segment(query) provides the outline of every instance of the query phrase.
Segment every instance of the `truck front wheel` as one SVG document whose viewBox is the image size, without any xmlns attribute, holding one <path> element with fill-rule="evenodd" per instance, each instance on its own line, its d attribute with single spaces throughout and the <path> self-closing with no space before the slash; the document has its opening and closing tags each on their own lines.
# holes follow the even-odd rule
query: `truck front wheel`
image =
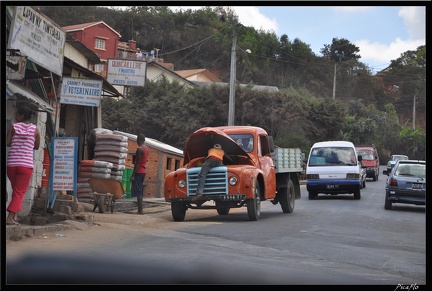
<svg viewBox="0 0 432 291">
<path fill-rule="evenodd" d="M 172 216 L 174 221 L 184 221 L 186 213 L 187 208 L 185 203 L 183 202 L 171 202 L 171 208 Z"/>
<path fill-rule="evenodd" d="M 292 213 L 294 209 L 295 203 L 295 192 L 294 185 L 291 179 L 289 179 L 286 188 L 280 188 L 278 191 L 278 196 L 279 202 L 281 205 L 282 211 L 285 213 Z"/>
<path fill-rule="evenodd" d="M 255 188 L 254 198 L 250 199 L 247 200 L 247 208 L 248 216 L 250 221 L 256 221 L 259 219 L 260 215 L 260 189 L 259 184 L 257 181 Z"/>
<path fill-rule="evenodd" d="M 227 215 L 229 212 L 230 211 L 229 202 L 228 203 L 224 201 L 216 201 L 216 205 L 218 214 L 221 215 Z"/>
</svg>

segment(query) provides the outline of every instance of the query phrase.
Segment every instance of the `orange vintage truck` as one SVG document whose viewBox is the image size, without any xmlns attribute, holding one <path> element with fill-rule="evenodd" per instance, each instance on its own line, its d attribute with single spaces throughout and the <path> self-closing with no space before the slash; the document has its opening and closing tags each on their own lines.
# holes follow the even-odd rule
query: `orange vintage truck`
<svg viewBox="0 0 432 291">
<path fill-rule="evenodd" d="M 272 137 L 262 128 L 250 126 L 223 126 L 219 127 L 204 127 L 194 132 L 185 142 L 184 155 L 184 166 L 168 174 L 165 180 L 164 195 L 165 201 L 171 203 L 172 216 L 174 221 L 184 221 L 187 209 L 216 209 L 219 215 L 227 215 L 231 208 L 238 208 L 246 206 L 249 220 L 257 221 L 260 216 L 262 201 L 269 200 L 275 205 L 280 203 L 283 213 L 290 213 L 294 211 L 295 200 L 301 198 L 299 177 L 302 172 L 302 154 L 299 148 L 281 148 L 274 146 Z M 220 144 L 225 152 L 233 161 L 223 160 L 223 166 L 212 168 L 207 175 L 203 195 L 198 198 L 195 197 L 198 181 L 197 177 L 208 151 L 215 144 Z M 239 145 L 242 140 L 244 145 Z"/>
</svg>

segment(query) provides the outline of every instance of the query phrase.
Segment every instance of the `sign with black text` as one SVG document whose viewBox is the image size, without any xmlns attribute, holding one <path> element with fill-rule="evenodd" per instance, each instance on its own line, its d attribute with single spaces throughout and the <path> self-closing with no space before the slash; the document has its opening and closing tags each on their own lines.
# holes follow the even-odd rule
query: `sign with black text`
<svg viewBox="0 0 432 291">
<path fill-rule="evenodd" d="M 88 106 L 99 107 L 100 103 L 103 86 L 103 80 L 95 80 L 79 78 L 74 78 L 64 77 L 62 81 L 60 93 L 60 103 L 65 104 L 70 104 Z"/>
<path fill-rule="evenodd" d="M 144 61 L 137 61 L 122 59 L 109 59 L 108 62 L 107 77 L 107 81 L 113 85 L 132 86 L 144 86 L 146 77 L 147 63 Z"/>
<path fill-rule="evenodd" d="M 50 196 L 52 196 L 52 190 L 73 190 L 76 198 L 77 188 L 77 178 L 78 144 L 78 137 L 53 137 L 51 144 L 52 154 L 51 158 L 50 179 Z"/>
<path fill-rule="evenodd" d="M 15 11 L 14 18 L 11 24 L 11 28 L 9 38 L 8 48 L 19 50 L 21 54 L 28 56 L 29 59 L 48 70 L 53 72 L 59 76 L 62 76 L 63 72 L 64 52 L 66 33 L 61 27 L 38 11 L 29 6 L 16 6 Z"/>
</svg>

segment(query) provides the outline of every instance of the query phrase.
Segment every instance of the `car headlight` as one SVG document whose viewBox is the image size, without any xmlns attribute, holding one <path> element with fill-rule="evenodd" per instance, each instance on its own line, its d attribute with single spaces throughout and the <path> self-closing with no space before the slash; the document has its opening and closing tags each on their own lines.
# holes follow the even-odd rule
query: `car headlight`
<svg viewBox="0 0 432 291">
<path fill-rule="evenodd" d="M 184 180 L 179 180 L 178 183 L 179 188 L 183 188 L 186 187 L 186 181 Z"/>
<path fill-rule="evenodd" d="M 232 186 L 236 185 L 238 182 L 238 181 L 237 177 L 233 176 L 234 177 L 230 177 L 229 180 L 229 184 Z"/>
</svg>

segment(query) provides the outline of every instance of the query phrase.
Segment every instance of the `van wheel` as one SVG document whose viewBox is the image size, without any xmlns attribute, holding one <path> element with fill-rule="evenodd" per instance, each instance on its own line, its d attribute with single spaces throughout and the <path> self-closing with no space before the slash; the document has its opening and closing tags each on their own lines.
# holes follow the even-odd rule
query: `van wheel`
<svg viewBox="0 0 432 291">
<path fill-rule="evenodd" d="M 295 205 L 295 192 L 294 185 L 291 179 L 290 178 L 288 182 L 286 188 L 282 188 L 278 189 L 279 202 L 281 206 L 283 213 L 292 213 L 294 209 Z"/>
<path fill-rule="evenodd" d="M 354 193 L 354 199 L 359 200 L 361 199 L 361 194 L 360 190 L 356 190 Z"/>
<path fill-rule="evenodd" d="M 317 198 L 318 194 L 318 193 L 310 191 L 309 190 L 308 195 L 309 200 L 315 200 Z"/>
<path fill-rule="evenodd" d="M 246 202 L 247 204 L 247 208 L 248 216 L 250 221 L 256 221 L 259 219 L 260 215 L 260 189 L 259 184 L 257 181 L 255 188 L 254 198 L 250 199 L 249 198 Z"/>
<path fill-rule="evenodd" d="M 376 173 L 374 173 L 373 181 L 377 181 L 378 179 L 378 174 Z"/>
</svg>

